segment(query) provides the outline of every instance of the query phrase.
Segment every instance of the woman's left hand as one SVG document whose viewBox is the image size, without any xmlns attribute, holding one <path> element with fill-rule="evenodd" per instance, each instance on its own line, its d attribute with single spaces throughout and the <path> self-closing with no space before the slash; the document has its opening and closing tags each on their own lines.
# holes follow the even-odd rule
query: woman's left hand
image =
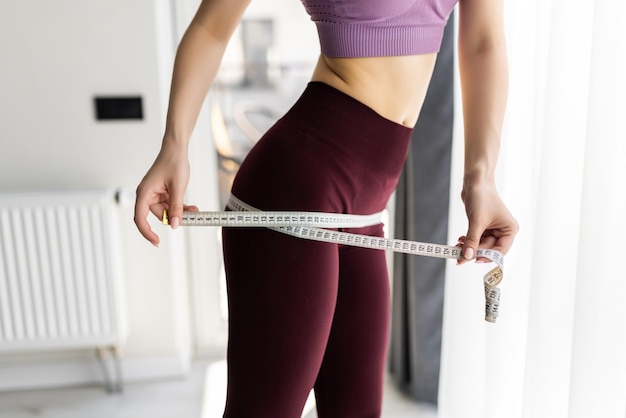
<svg viewBox="0 0 626 418">
<path fill-rule="evenodd" d="M 501 199 L 493 182 L 486 182 L 466 183 L 462 192 L 462 196 L 469 224 L 467 234 L 459 238 L 459 246 L 463 247 L 463 259 L 458 260 L 458 265 L 474 259 L 478 248 L 485 249 L 492 249 L 504 254 L 508 252 L 520 227 Z M 476 262 L 486 262 L 491 261 L 479 257 Z"/>
</svg>

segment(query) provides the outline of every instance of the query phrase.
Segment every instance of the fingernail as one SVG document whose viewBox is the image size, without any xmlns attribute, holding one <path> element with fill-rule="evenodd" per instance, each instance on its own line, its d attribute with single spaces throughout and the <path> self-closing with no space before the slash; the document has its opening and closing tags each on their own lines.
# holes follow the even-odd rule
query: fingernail
<svg viewBox="0 0 626 418">
<path fill-rule="evenodd" d="M 474 250 L 470 247 L 469 247 L 465 249 L 464 255 L 465 259 L 469 260 L 473 259 L 474 255 Z"/>
<path fill-rule="evenodd" d="M 170 222 L 172 229 L 176 229 L 180 224 L 180 219 L 178 217 L 174 217 L 170 219 Z"/>
</svg>

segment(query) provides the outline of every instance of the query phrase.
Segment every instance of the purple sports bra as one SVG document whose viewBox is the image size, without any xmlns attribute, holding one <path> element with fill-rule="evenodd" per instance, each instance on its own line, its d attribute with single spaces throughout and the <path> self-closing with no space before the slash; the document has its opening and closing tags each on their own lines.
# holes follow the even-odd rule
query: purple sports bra
<svg viewBox="0 0 626 418">
<path fill-rule="evenodd" d="M 362 57 L 412 55 L 432 53 L 439 51 L 445 25 L 451 12 L 458 0 L 301 0 L 312 21 L 316 22 L 322 53 L 328 57 Z"/>
</svg>

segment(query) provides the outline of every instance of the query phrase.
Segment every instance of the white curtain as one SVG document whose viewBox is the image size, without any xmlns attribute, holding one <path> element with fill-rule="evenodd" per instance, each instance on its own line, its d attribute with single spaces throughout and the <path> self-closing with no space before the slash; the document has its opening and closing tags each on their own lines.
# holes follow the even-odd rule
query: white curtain
<svg viewBox="0 0 626 418">
<path fill-rule="evenodd" d="M 506 257 L 500 316 L 496 325 L 482 322 L 483 295 L 481 278 L 486 266 L 449 266 L 446 287 L 439 407 L 439 418 L 590 418 L 625 418 L 626 409 L 626 174 L 626 0 L 508 0 L 505 5 L 510 68 L 510 92 L 498 174 L 499 190 L 520 223 L 521 230 L 510 254 Z M 452 206 L 449 239 L 452 243 L 467 227 L 459 197 L 462 161 L 461 141 L 456 141 L 453 162 Z"/>
</svg>

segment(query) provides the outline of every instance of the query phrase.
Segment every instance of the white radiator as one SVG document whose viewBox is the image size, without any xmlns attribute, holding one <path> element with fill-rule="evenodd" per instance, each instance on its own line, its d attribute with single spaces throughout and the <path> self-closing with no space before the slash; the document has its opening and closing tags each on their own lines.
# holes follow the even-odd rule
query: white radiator
<svg viewBox="0 0 626 418">
<path fill-rule="evenodd" d="M 118 347 L 125 337 L 125 329 L 117 214 L 118 209 L 113 191 L 79 191 L 81 192 L 0 193 L 0 353 L 30 350 L 44 350 L 68 348 L 89 348 Z"/>
</svg>

